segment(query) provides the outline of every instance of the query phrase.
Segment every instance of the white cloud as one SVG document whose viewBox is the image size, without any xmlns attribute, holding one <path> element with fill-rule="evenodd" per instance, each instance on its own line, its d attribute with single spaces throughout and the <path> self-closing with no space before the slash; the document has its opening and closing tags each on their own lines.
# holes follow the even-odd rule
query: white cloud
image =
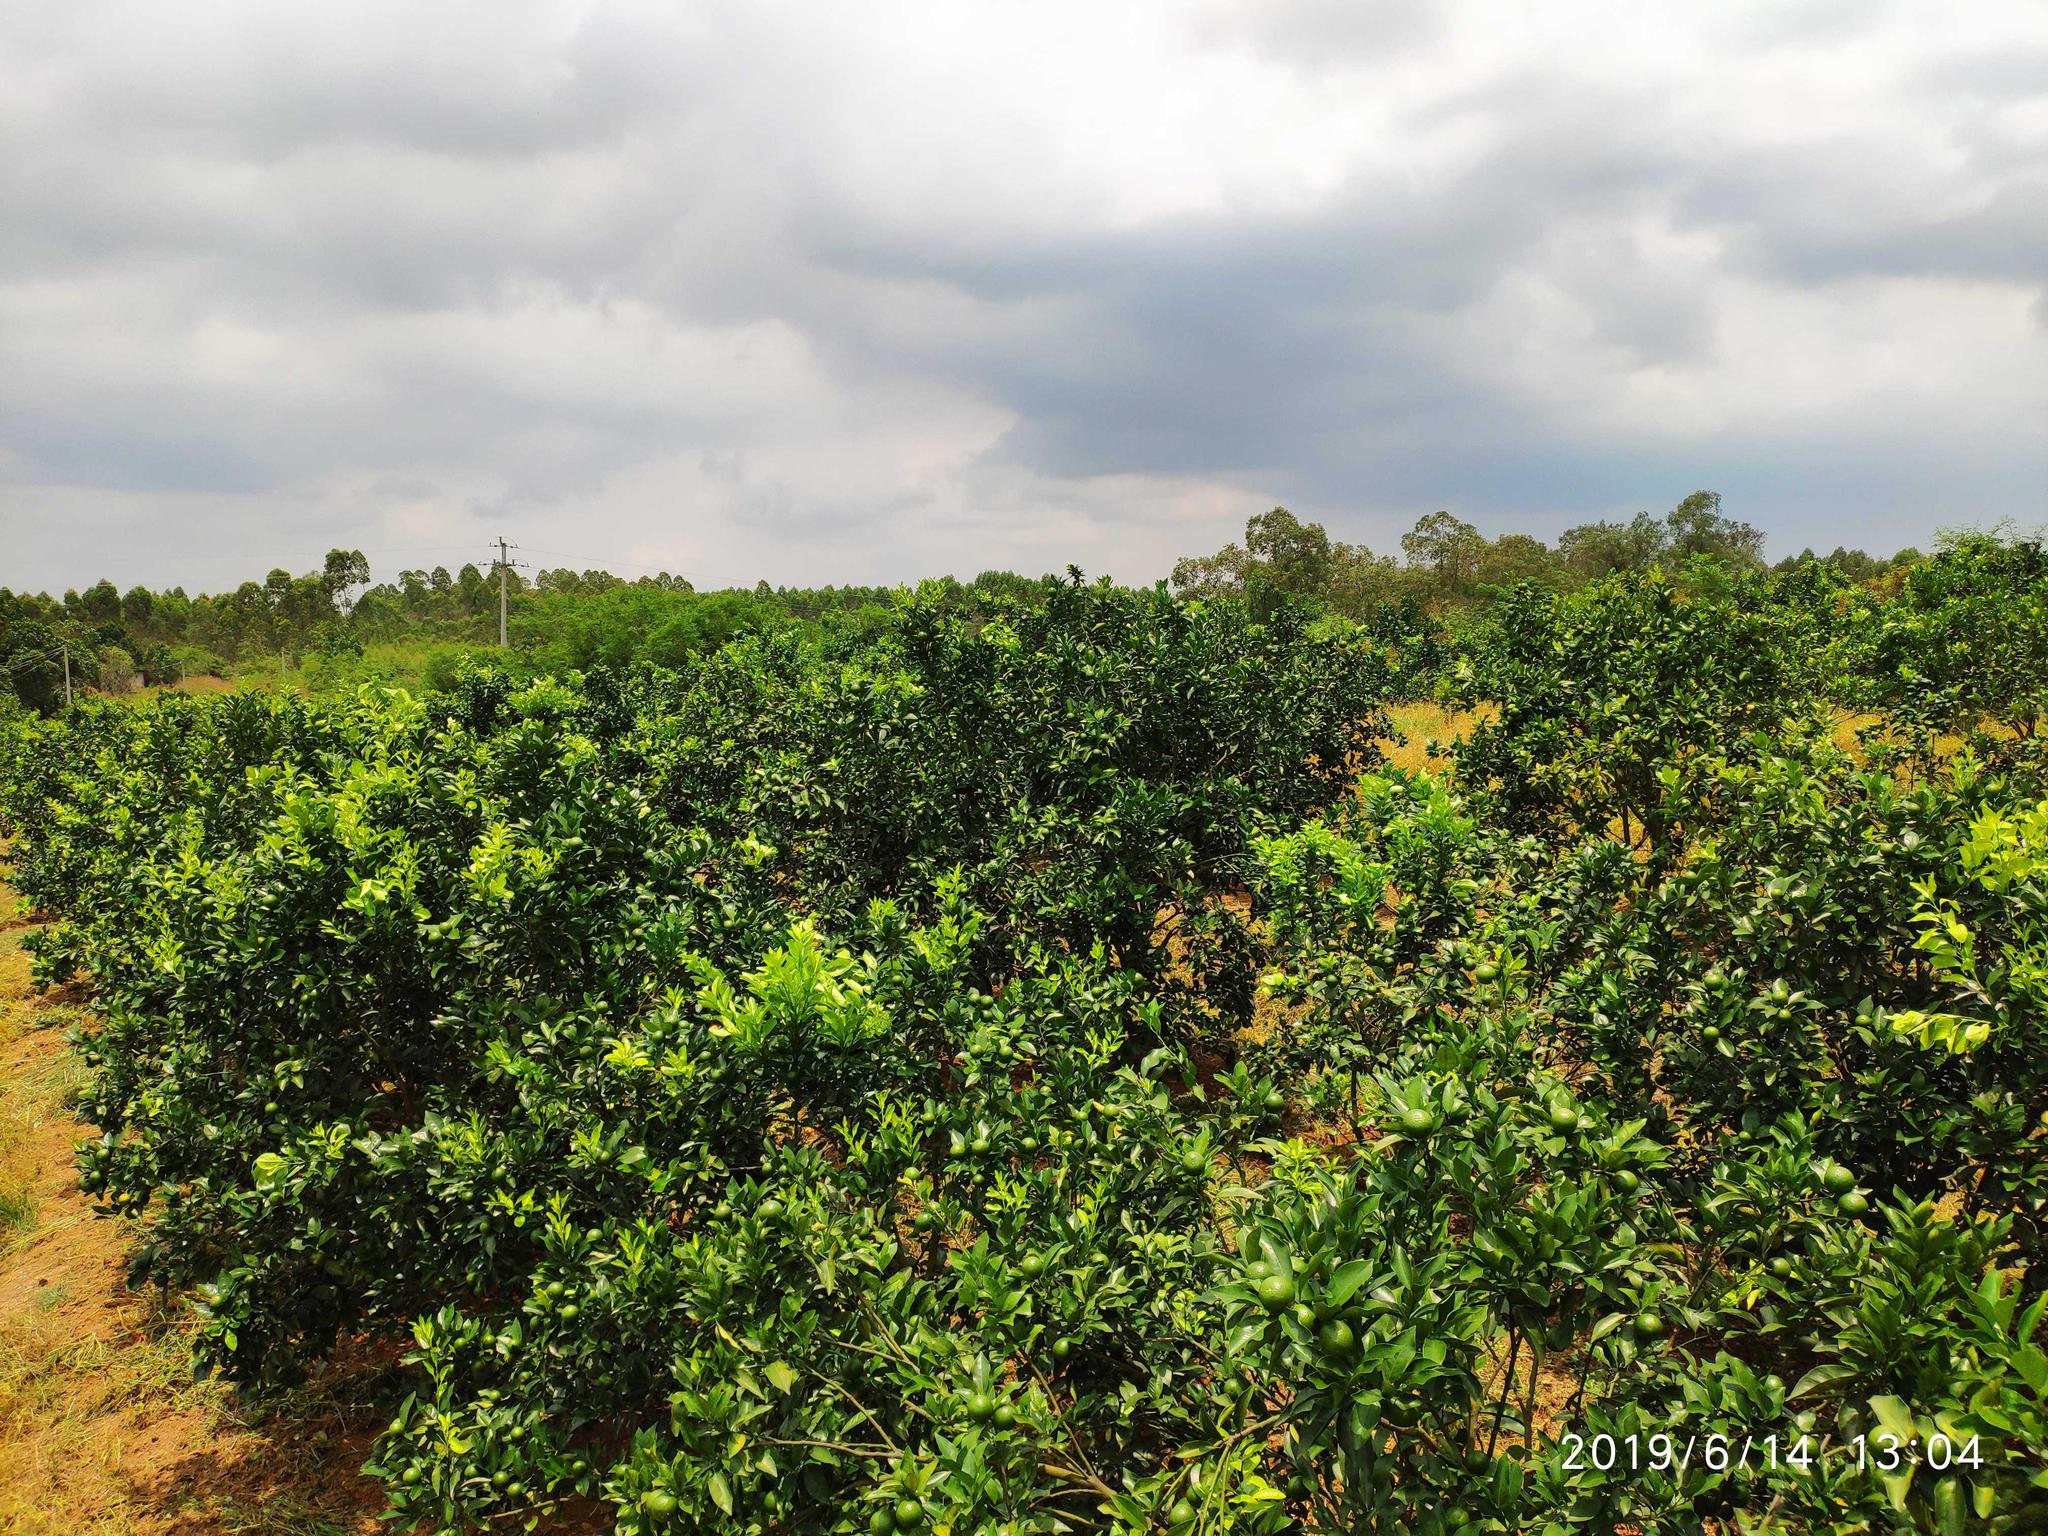
<svg viewBox="0 0 2048 1536">
<path fill-rule="evenodd" d="M 1155 576 L 1278 499 L 1386 548 L 1419 510 L 1448 504 L 1489 528 L 1537 530 L 1714 486 L 1778 544 L 1918 541 L 1956 515 L 2038 519 L 2048 458 L 2048 12 L 2019 0 L 1955 9 L 1839 3 L 1675 10 L 1276 0 L 1024 5 L 287 4 L 234 0 L 170 7 L 85 0 L 0 15 L 0 582 L 59 588 L 98 577 L 214 586 L 360 544 L 380 571 L 453 559 L 499 529 L 577 564 L 680 568 L 702 582 L 884 580 L 997 566 Z"/>
</svg>

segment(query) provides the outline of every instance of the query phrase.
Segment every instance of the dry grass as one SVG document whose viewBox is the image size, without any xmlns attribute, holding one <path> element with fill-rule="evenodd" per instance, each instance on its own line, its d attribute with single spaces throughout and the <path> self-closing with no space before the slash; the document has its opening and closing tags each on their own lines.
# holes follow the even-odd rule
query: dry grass
<svg viewBox="0 0 2048 1536">
<path fill-rule="evenodd" d="M 147 685 L 121 697 L 129 702 L 140 703 L 168 693 L 178 693 L 195 696 L 209 696 L 234 692 L 241 686 L 235 680 L 225 679 L 208 674 L 198 674 L 172 683 Z"/>
<path fill-rule="evenodd" d="M 1467 735 L 1474 723 L 1490 717 L 1490 707 L 1483 705 L 1476 711 L 1454 711 L 1430 701 L 1416 701 L 1389 706 L 1387 711 L 1391 724 L 1403 740 L 1398 742 L 1393 738 L 1381 738 L 1379 745 L 1389 765 L 1413 772 L 1435 768 L 1440 772 L 1446 765 L 1441 760 L 1433 761 L 1431 747 L 1444 748 Z"/>
<path fill-rule="evenodd" d="M 67 1044 L 66 1029 L 82 1015 L 77 1005 L 32 994 L 22 939 L 29 932 L 10 889 L 0 885 L 0 1531 L 27 1536 L 111 1536 L 262 1532 L 283 1536 L 335 1536 L 379 1530 L 380 1492 L 357 1472 L 374 1430 L 365 1413 L 338 1397 L 302 1405 L 256 1425 L 223 1386 L 195 1384 L 190 1367 L 189 1322 L 180 1308 L 127 1290 L 124 1281 L 124 1226 L 96 1216 L 78 1187 L 71 1152 L 85 1130 L 71 1112 L 83 1072 Z"/>
<path fill-rule="evenodd" d="M 1835 745 L 1860 763 L 1868 760 L 1858 733 L 1869 729 L 1882 726 L 1884 717 L 1875 713 L 1838 711 L 1834 722 L 1833 737 Z M 1932 744 L 1935 756 L 1944 760 L 1952 757 L 1964 746 L 1964 736 L 1953 733 L 1944 733 L 1935 737 Z M 1995 737 L 2009 737 L 2014 733 L 1997 721 L 1987 721 L 1980 727 Z M 1894 742 L 1902 740 L 1893 735 Z M 1878 739 L 1886 739 L 1882 732 Z"/>
<path fill-rule="evenodd" d="M 169 687 L 169 691 L 176 691 L 193 695 L 209 695 L 233 692 L 237 686 L 235 681 L 206 674 L 199 674 L 183 679 Z"/>
<path fill-rule="evenodd" d="M 1379 743 L 1387 764 L 1412 772 L 1449 769 L 1444 750 L 1468 734 L 1475 722 L 1492 718 L 1492 707 L 1482 704 L 1477 711 L 1453 711 L 1431 701 L 1415 701 L 1388 706 L 1388 719 L 1403 740 L 1381 738 Z M 1834 721 L 1833 738 L 1837 746 L 1860 762 L 1866 757 L 1857 733 L 1883 724 L 1879 714 L 1838 711 Z M 1962 736 L 1947 733 L 1934 739 L 1935 755 L 1944 759 L 1952 756 L 1964 745 Z M 1994 722 L 1986 726 L 1995 734 L 2009 734 Z"/>
</svg>

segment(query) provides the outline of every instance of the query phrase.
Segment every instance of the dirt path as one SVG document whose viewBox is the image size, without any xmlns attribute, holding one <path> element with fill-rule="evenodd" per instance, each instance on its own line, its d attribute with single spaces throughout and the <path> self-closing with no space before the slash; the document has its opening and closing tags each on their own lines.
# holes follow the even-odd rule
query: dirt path
<svg viewBox="0 0 2048 1536">
<path fill-rule="evenodd" d="M 77 998 L 32 993 L 23 939 L 33 928 L 17 911 L 13 888 L 0 884 L 0 1532 L 30 1536 L 108 1536 L 221 1533 L 333 1536 L 380 1531 L 381 1491 L 357 1472 L 378 1424 L 346 1383 L 253 1421 L 228 1390 L 191 1380 L 186 1322 L 124 1283 L 125 1224 L 96 1216 L 77 1184 L 71 1149 L 87 1131 L 70 1108 L 83 1073 L 65 1032 L 84 1015 Z"/>
</svg>

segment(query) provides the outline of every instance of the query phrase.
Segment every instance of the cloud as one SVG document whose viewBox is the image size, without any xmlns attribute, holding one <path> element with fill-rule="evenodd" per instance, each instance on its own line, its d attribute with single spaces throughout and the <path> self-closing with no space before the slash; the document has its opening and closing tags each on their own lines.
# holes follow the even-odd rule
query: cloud
<svg viewBox="0 0 2048 1536">
<path fill-rule="evenodd" d="M 946 570 L 1087 568 L 1148 580 L 1279 500 L 1383 549 L 1423 510 L 1449 505 L 1490 530 L 1539 532 L 1714 486 L 1775 545 L 1924 542 L 1937 522 L 2039 516 L 2048 455 L 2048 13 L 2017 0 L 1950 13 L 1846 2 L 1622 15 L 1586 2 L 1530 10 L 1294 0 L 1026 6 L 530 3 L 324 7 L 218 0 L 177 8 L 85 0 L 0 16 L 0 582 L 61 588 L 97 578 L 219 586 L 357 544 L 381 573 L 446 558 L 501 530 L 570 564 L 681 569 L 701 582 L 899 580 Z"/>
</svg>

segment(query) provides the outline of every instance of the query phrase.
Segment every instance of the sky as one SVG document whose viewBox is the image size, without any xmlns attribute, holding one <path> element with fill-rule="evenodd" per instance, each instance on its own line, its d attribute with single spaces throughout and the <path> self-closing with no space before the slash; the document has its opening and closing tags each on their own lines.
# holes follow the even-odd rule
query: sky
<svg viewBox="0 0 2048 1536">
<path fill-rule="evenodd" d="M 890 582 L 998 568 L 1156 579 L 1277 503 L 1383 552 L 1424 512 L 1446 507 L 1494 536 L 1667 508 L 1700 487 L 1770 535 L 1770 549 L 1926 546 L 1940 527 L 2048 520 L 2048 7 L 2035 0 L 1667 6 L 1288 0 L 605 4 L 30 0 L 0 12 L 0 585 L 53 592 L 99 579 L 210 591 L 359 547 L 377 576 L 476 559 L 502 533 L 531 565 L 684 573 L 700 586 Z"/>
</svg>

